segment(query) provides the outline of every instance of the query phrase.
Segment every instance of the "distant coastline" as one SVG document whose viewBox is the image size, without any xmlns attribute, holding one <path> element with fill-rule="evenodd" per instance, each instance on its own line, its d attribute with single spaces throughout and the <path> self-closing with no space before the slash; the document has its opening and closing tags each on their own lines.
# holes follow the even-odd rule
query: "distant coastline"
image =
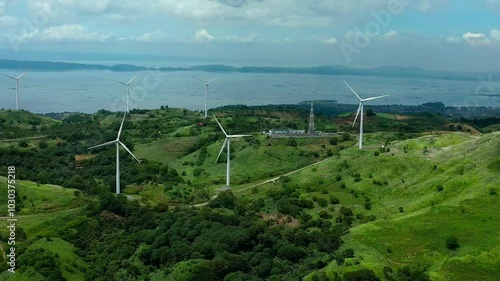
<svg viewBox="0 0 500 281">
<path fill-rule="evenodd" d="M 480 76 L 487 76 L 492 75 L 492 79 L 496 81 L 500 80 L 500 72 L 488 73 L 444 71 L 430 71 L 415 67 L 401 67 L 387 66 L 369 69 L 361 69 L 337 65 L 328 65 L 313 67 L 282 67 L 250 66 L 236 67 L 220 64 L 198 65 L 187 67 L 160 67 L 156 68 L 129 64 L 119 64 L 113 65 L 93 64 L 75 63 L 52 61 L 3 60 L 0 59 L 0 69 L 19 70 L 23 70 L 29 68 L 33 71 L 80 71 L 103 70 L 119 72 L 154 71 L 170 72 L 177 71 L 196 71 L 226 73 L 232 72 L 237 73 L 289 74 L 335 75 L 372 76 L 416 78 L 429 78 L 451 80 L 478 80 Z"/>
</svg>

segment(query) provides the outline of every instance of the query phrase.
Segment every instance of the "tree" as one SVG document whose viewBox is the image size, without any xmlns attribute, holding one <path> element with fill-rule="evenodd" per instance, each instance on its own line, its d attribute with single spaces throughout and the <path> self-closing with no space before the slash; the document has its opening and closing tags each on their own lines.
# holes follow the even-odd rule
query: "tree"
<svg viewBox="0 0 500 281">
<path fill-rule="evenodd" d="M 28 144 L 26 140 L 21 140 L 18 145 L 20 146 L 18 147 L 24 147 L 22 148 L 27 147 L 28 147 Z"/>
<path fill-rule="evenodd" d="M 446 239 L 446 247 L 450 250 L 455 250 L 459 248 L 460 246 L 458 242 L 458 240 L 455 236 L 451 236 Z"/>
<path fill-rule="evenodd" d="M 371 117 L 376 116 L 376 113 L 372 110 L 374 109 L 368 109 L 366 113 L 367 116 Z"/>
<path fill-rule="evenodd" d="M 366 269 L 363 269 L 359 270 L 345 273 L 343 277 L 343 280 L 348 281 L 378 281 L 380 280 L 375 274 L 372 270 Z"/>
<path fill-rule="evenodd" d="M 236 205 L 236 199 L 232 192 L 230 191 L 223 191 L 218 194 L 217 198 L 209 202 L 209 207 L 216 208 L 221 208 L 234 209 Z"/>
</svg>

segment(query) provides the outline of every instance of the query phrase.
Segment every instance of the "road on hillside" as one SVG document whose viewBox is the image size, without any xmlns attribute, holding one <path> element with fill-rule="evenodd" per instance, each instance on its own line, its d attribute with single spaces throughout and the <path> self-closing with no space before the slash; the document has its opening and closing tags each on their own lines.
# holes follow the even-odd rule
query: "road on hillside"
<svg viewBox="0 0 500 281">
<path fill-rule="evenodd" d="M 234 193 L 241 192 L 262 185 L 279 180 L 280 178 L 284 176 L 288 176 L 308 168 L 319 164 L 331 158 L 327 158 L 322 160 L 303 167 L 284 174 L 264 181 L 245 188 L 234 191 Z M 212 200 L 216 198 L 218 194 L 216 194 L 211 197 L 211 199 L 205 202 L 193 205 L 185 205 L 187 206 L 191 206 L 197 208 L 206 206 Z"/>
<path fill-rule="evenodd" d="M 0 142 L 16 141 L 21 140 L 34 139 L 38 139 L 48 137 L 45 135 L 41 136 L 31 137 L 20 138 L 12 139 L 6 139 L 0 140 Z"/>
</svg>

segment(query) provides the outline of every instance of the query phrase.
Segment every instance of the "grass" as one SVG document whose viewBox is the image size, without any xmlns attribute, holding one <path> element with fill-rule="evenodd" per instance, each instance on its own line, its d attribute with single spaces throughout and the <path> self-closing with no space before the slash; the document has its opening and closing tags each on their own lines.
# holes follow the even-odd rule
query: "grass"
<svg viewBox="0 0 500 281">
<path fill-rule="evenodd" d="M 387 266 L 397 269 L 407 265 L 414 267 L 427 268 L 432 280 L 491 280 L 500 273 L 500 228 L 499 199 L 498 195 L 490 195 L 490 190 L 500 186 L 500 160 L 500 134 L 488 134 L 480 137 L 462 133 L 453 133 L 437 136 L 428 136 L 393 143 L 388 146 L 390 152 L 375 156 L 373 150 L 368 149 L 361 151 L 355 148 L 350 148 L 314 167 L 305 169 L 290 176 L 290 186 L 297 186 L 302 196 L 310 199 L 314 197 L 327 199 L 331 195 L 339 198 L 341 204 L 334 206 L 336 212 L 341 206 L 350 207 L 358 217 L 349 233 L 344 238 L 343 248 L 355 249 L 356 257 L 342 265 L 332 262 L 324 270 L 331 278 L 334 272 L 342 273 L 363 267 L 371 269 L 379 276 L 383 276 L 382 267 Z M 280 183 L 269 183 L 258 188 L 257 192 L 246 191 L 240 195 L 253 199 L 266 196 L 267 189 L 280 188 Z M 461 247 L 455 251 L 446 249 L 445 240 L 451 236 L 456 236 Z M 323 209 L 331 209 L 331 205 L 322 209 L 314 202 L 315 209 L 307 211 L 314 217 Z M 364 197 L 371 199 L 372 207 L 368 211 L 364 205 Z M 373 215 L 377 219 L 371 222 L 361 219 Z M 352 176 L 360 173 L 360 182 Z M 438 185 L 444 186 L 442 191 L 437 190 Z M 333 212 L 332 224 L 337 215 Z M 340 181 L 336 179 L 337 174 L 341 177 Z M 346 188 L 341 188 L 341 183 L 345 184 Z M 403 207 L 402 213 L 398 207 Z"/>
<path fill-rule="evenodd" d="M 178 138 L 168 137 L 160 140 L 145 144 L 138 144 L 134 146 L 134 152 L 137 157 L 145 159 L 152 161 L 167 163 L 171 162 L 185 155 L 190 147 L 194 145 L 198 139 L 198 137 L 190 137 Z"/>
<path fill-rule="evenodd" d="M 75 196 L 75 189 L 69 189 L 54 185 L 40 185 L 34 182 L 17 180 L 15 185 L 17 194 L 19 197 L 17 204 L 21 203 L 22 207 L 21 211 L 16 214 L 21 216 L 25 215 L 46 213 L 75 208 L 84 205 L 85 201 Z M 0 176 L 0 193 L 7 194 L 7 178 Z M 5 216 L 7 213 L 7 200 L 2 200 L 0 203 L 0 216 Z"/>
</svg>

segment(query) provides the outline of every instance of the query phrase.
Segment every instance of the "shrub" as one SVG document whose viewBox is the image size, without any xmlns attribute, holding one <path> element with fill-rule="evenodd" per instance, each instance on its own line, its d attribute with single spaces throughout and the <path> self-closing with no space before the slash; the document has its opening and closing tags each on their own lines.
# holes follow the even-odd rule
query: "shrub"
<svg viewBox="0 0 500 281">
<path fill-rule="evenodd" d="M 330 196 L 330 202 L 332 205 L 339 204 L 340 202 L 338 198 L 333 196 Z"/>
<path fill-rule="evenodd" d="M 458 239 L 454 236 L 450 236 L 452 237 L 447 238 L 445 242 L 446 242 L 446 247 L 450 250 L 455 250 L 459 248 L 460 246 L 458 242 Z"/>
<path fill-rule="evenodd" d="M 327 212 L 328 211 L 323 210 L 322 209 L 319 213 L 319 217 L 325 219 L 329 219 L 333 217 Z"/>
<path fill-rule="evenodd" d="M 399 207 L 400 214 L 401 213 L 405 212 L 404 211 L 404 208 L 403 207 Z"/>
<path fill-rule="evenodd" d="M 345 273 L 344 276 L 343 280 L 350 281 L 376 281 L 380 280 L 375 274 L 374 272 L 368 269 L 361 269 L 359 270 Z"/>
<path fill-rule="evenodd" d="M 318 198 L 317 202 L 319 206 L 324 207 L 326 207 L 328 204 L 326 199 L 322 198 Z"/>
<path fill-rule="evenodd" d="M 20 141 L 18 145 L 20 146 L 18 147 L 28 147 L 28 144 L 26 140 L 21 140 L 23 141 Z"/>
<path fill-rule="evenodd" d="M 438 192 L 439 192 L 443 191 L 444 187 L 442 185 L 438 185 L 436 188 Z"/>
<path fill-rule="evenodd" d="M 374 152 L 374 156 L 379 156 L 380 154 L 380 152 L 376 151 Z"/>
</svg>

